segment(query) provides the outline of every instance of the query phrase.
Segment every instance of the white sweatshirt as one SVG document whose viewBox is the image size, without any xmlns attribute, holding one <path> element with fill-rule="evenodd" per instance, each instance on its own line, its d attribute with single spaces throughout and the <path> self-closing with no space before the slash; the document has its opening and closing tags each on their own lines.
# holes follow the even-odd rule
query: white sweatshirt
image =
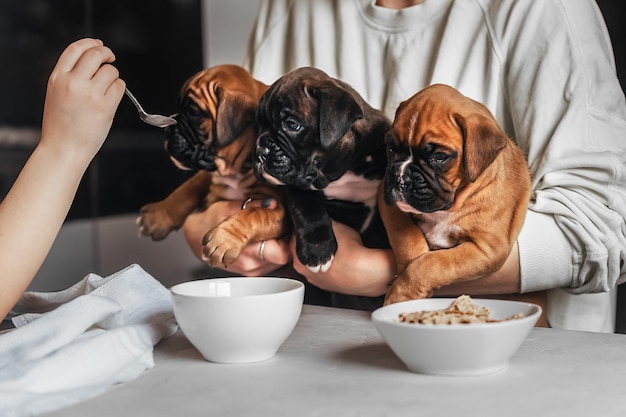
<svg viewBox="0 0 626 417">
<path fill-rule="evenodd" d="M 383 110 L 392 119 L 399 103 L 432 83 L 449 84 L 489 108 L 505 131 L 516 141 L 527 157 L 533 180 L 533 195 L 519 242 L 522 292 L 550 289 L 548 318 L 553 327 L 598 331 L 614 331 L 614 287 L 626 279 L 626 103 L 617 78 L 610 40 L 600 11 L 592 0 L 427 0 L 422 4 L 398 11 L 375 6 L 373 0 L 262 0 L 255 28 L 252 33 L 246 65 L 259 80 L 270 83 L 291 69 L 302 66 L 315 66 L 352 85 L 371 105 Z"/>
</svg>

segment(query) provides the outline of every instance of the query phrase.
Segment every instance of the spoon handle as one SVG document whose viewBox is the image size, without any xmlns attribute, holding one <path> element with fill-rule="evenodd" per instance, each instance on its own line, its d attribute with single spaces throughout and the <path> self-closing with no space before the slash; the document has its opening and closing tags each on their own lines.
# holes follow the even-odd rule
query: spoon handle
<svg viewBox="0 0 626 417">
<path fill-rule="evenodd" d="M 128 89 L 129 88 L 125 88 L 125 93 L 131 101 L 134 104 L 138 111 L 145 113 L 145 112 L 143 108 L 135 97 Z"/>
</svg>

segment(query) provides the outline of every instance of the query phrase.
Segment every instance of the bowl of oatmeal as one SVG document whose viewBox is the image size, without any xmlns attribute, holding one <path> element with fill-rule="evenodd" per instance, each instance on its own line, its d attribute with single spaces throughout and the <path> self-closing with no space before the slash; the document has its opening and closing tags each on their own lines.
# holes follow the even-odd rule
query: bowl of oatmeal
<svg viewBox="0 0 626 417">
<path fill-rule="evenodd" d="M 468 296 L 463 296 L 456 298 L 438 298 L 414 300 L 384 306 L 374 311 L 371 316 L 372 322 L 391 349 L 407 367 L 409 371 L 422 374 L 460 376 L 480 376 L 504 371 L 536 323 L 541 314 L 541 307 L 535 304 L 516 301 L 492 299 L 473 299 Z"/>
</svg>

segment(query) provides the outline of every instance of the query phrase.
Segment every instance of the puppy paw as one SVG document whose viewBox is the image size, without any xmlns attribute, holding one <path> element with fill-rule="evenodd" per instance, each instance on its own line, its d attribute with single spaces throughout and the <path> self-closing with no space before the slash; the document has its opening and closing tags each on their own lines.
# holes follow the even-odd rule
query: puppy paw
<svg viewBox="0 0 626 417">
<path fill-rule="evenodd" d="M 385 296 L 384 305 L 386 305 L 411 300 L 428 298 L 432 297 L 433 293 L 432 289 L 420 286 L 416 279 L 412 280 L 400 274 L 394 281 Z"/>
<path fill-rule="evenodd" d="M 147 236 L 151 237 L 153 241 L 159 241 L 165 239 L 171 231 L 177 228 L 167 211 L 158 203 L 151 203 L 144 206 L 140 209 L 140 214 L 136 221 L 138 228 L 139 236 Z"/>
<path fill-rule="evenodd" d="M 330 267 L 332 263 L 332 261 L 334 257 L 332 256 L 331 255 L 331 259 L 327 262 L 323 264 L 314 266 L 308 265 L 307 266 L 308 269 L 315 273 L 320 272 L 326 272 Z"/>
<path fill-rule="evenodd" d="M 222 267 L 226 268 L 234 262 L 241 253 L 248 242 L 235 234 L 233 234 L 229 228 L 218 226 L 206 233 L 203 239 L 202 260 L 211 266 L 216 267 Z"/>
<path fill-rule="evenodd" d="M 337 243 L 333 236 L 331 240 L 317 243 L 304 241 L 305 242 L 297 242 L 296 251 L 299 261 L 313 272 L 326 272 L 330 267 L 335 254 L 337 250 Z"/>
</svg>

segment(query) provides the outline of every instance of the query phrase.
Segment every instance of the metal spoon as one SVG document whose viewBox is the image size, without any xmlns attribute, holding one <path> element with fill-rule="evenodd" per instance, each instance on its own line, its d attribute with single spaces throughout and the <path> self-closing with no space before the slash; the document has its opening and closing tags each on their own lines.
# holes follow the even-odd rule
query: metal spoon
<svg viewBox="0 0 626 417">
<path fill-rule="evenodd" d="M 150 125 L 162 128 L 172 125 L 176 124 L 177 122 L 174 118 L 162 115 L 156 114 L 149 114 L 145 112 L 145 111 L 138 101 L 130 91 L 126 87 L 125 93 L 135 106 L 137 109 L 141 120 Z"/>
</svg>

